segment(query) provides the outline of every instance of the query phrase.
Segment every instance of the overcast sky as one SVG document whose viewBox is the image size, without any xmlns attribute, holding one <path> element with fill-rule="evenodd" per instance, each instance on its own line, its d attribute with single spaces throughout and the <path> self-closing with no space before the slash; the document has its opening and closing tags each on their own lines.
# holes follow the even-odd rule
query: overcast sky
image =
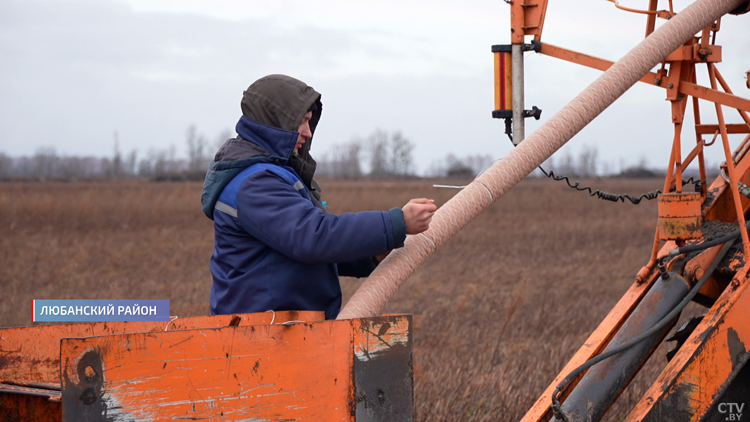
<svg viewBox="0 0 750 422">
<path fill-rule="evenodd" d="M 499 159 L 511 149 L 502 121 L 490 118 L 493 105 L 492 44 L 509 43 L 509 5 L 501 0 L 452 1 L 336 0 L 317 1 L 195 0 L 0 0 L 0 151 L 13 156 L 31 155 L 41 147 L 53 147 L 61 155 L 112 155 L 115 130 L 123 153 L 136 149 L 142 158 L 150 151 L 174 147 L 179 155 L 185 155 L 185 130 L 192 124 L 213 143 L 222 131 L 232 130 L 240 114 L 239 102 L 243 90 L 256 79 L 270 73 L 284 73 L 301 79 L 323 94 L 324 113 L 313 143 L 313 155 L 319 157 L 335 144 L 365 137 L 375 129 L 399 130 L 416 144 L 415 157 L 420 172 L 447 155 L 488 154 Z M 644 85 L 632 89 L 562 149 L 574 155 L 585 145 L 597 148 L 607 173 L 646 158 L 650 166 L 666 167 L 672 135 L 669 105 L 661 88 Z M 643 38 L 646 17 L 621 11 L 605 0 L 550 0 L 542 41 L 616 61 Z M 536 105 L 543 110 L 541 122 L 527 121 L 527 134 L 564 105 L 601 73 L 530 52 L 526 55 L 526 108 Z M 744 72 L 750 67 L 749 15 L 725 17 L 716 42 L 724 47 L 724 61 L 719 68 L 736 93 L 748 98 Z M 621 4 L 642 9 L 648 3 L 644 0 L 622 0 Z M 715 164 L 722 158 L 718 143 L 707 154 Z M 713 108 L 704 103 L 704 121 L 712 121 Z M 688 131 L 684 149 L 695 141 Z M 726 113 L 731 122 L 739 122 L 736 113 Z M 675 1 L 676 7 L 684 7 L 688 1 Z"/>
</svg>

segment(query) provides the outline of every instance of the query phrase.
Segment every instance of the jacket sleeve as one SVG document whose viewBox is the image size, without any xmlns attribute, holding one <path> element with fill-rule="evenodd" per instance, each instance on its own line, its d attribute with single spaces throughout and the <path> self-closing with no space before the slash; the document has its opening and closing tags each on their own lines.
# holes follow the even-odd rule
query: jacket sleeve
<svg viewBox="0 0 750 422">
<path fill-rule="evenodd" d="M 336 215 L 325 212 L 317 207 L 280 176 L 269 170 L 262 170 L 251 175 L 242 184 L 237 197 L 239 223 L 243 229 L 270 247 L 295 260 L 308 264 L 329 264 L 355 261 L 381 254 L 403 244 L 406 236 L 402 213 L 398 222 L 398 213 L 393 217 L 394 212 L 369 211 Z"/>
<path fill-rule="evenodd" d="M 368 277 L 377 266 L 379 261 L 374 257 L 369 257 L 363 259 L 341 263 L 337 265 L 339 276 L 354 277 L 360 278 L 363 277 Z"/>
</svg>

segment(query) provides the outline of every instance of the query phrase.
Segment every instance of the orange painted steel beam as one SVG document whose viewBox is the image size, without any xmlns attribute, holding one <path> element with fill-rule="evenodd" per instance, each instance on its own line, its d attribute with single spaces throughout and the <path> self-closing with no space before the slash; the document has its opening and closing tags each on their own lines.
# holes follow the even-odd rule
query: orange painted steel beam
<svg viewBox="0 0 750 422">
<path fill-rule="evenodd" d="M 696 154 L 698 158 L 699 171 L 701 184 L 701 193 L 704 200 L 705 201 L 707 194 L 707 183 L 706 168 L 703 150 L 705 146 L 713 144 L 715 139 L 708 143 L 705 142 L 700 134 L 696 133 L 695 135 L 696 141 L 696 146 L 686 158 L 686 167 L 694 157 L 693 154 Z M 700 107 L 698 99 L 694 97 L 691 98 L 693 108 L 694 126 L 701 125 Z M 697 77 L 693 72 L 693 81 L 694 83 Z"/>
<path fill-rule="evenodd" d="M 699 48 L 700 44 L 689 44 L 681 47 L 669 54 L 665 60 L 667 62 L 679 61 L 700 62 L 722 62 L 722 50 L 721 46 L 715 45 L 708 46 L 704 51 Z"/>
<path fill-rule="evenodd" d="M 524 43 L 524 36 L 534 36 L 535 41 L 540 41 L 542 33 L 546 12 L 548 0 L 514 0 L 511 4 L 511 43 L 516 44 Z"/>
<path fill-rule="evenodd" d="M 688 421 L 698 421 L 706 414 L 737 374 L 749 356 L 750 336 L 750 293 L 747 280 L 741 275 L 731 283 L 667 366 L 626 419 L 626 421 L 659 421 L 668 415 L 675 420 Z"/>
<path fill-rule="evenodd" d="M 683 81 L 680 85 L 679 92 L 683 94 L 692 96 L 718 104 L 734 108 L 741 111 L 750 112 L 750 100 L 734 95 L 729 94 L 713 89 Z"/>
<path fill-rule="evenodd" d="M 744 196 L 739 194 L 739 189 L 737 184 L 740 180 L 741 173 L 735 170 L 735 164 L 733 160 L 724 118 L 722 109 L 719 104 L 714 103 L 720 131 L 722 142 L 722 146 L 725 153 L 727 173 L 731 182 L 729 186 L 731 190 L 736 212 L 736 217 L 739 227 L 743 244 L 744 256 L 750 258 L 750 237 L 745 223 L 745 219 L 743 203 Z M 712 88 L 716 89 L 717 83 L 714 70 L 715 66 L 709 63 L 708 66 L 710 81 Z M 750 261 L 744 266 L 747 270 Z"/>
<path fill-rule="evenodd" d="M 715 124 L 700 124 L 695 126 L 696 133 L 700 135 L 715 134 L 719 129 L 719 125 Z M 750 133 L 750 128 L 745 124 L 726 124 L 726 129 L 728 134 L 741 134 Z"/>
<path fill-rule="evenodd" d="M 741 97 L 716 90 L 681 80 L 676 91 L 682 94 L 693 96 L 698 98 L 738 109 L 746 112 L 750 112 L 750 100 Z M 542 43 L 540 53 L 563 60 L 603 71 L 605 71 L 611 67 L 613 62 L 546 43 Z M 669 78 L 661 77 L 655 73 L 649 72 L 639 80 L 650 85 L 659 86 L 668 90 Z M 681 51 L 682 47 L 676 51 Z M 680 57 L 684 54 L 680 52 Z M 674 82 L 673 85 L 677 86 Z"/>
<path fill-rule="evenodd" d="M 647 18 L 647 22 L 645 35 L 646 37 L 652 33 L 655 29 L 656 15 L 655 13 L 650 13 Z M 658 0 L 649 0 L 648 10 L 652 12 L 656 12 L 658 3 Z"/>
<path fill-rule="evenodd" d="M 714 65 L 714 72 L 717 79 L 723 90 L 728 94 L 734 95 L 734 94 L 728 84 L 723 77 L 716 67 Z M 746 111 L 742 111 L 738 110 L 740 116 L 747 125 L 750 128 L 750 117 Z"/>
<path fill-rule="evenodd" d="M 0 364 L 0 381 L 18 381 L 50 383 L 60 383 L 60 342 L 61 338 L 82 337 L 142 332 L 160 332 L 167 328 L 171 331 L 198 328 L 210 328 L 237 325 L 243 326 L 250 325 L 269 324 L 273 319 L 275 323 L 299 320 L 310 321 L 319 321 L 324 319 L 323 312 L 299 311 L 283 311 L 272 313 L 261 313 L 178 318 L 170 323 L 162 322 L 106 322 L 20 327 L 0 329 L 1 340 L 0 345 L 0 355 L 4 358 Z"/>
<path fill-rule="evenodd" d="M 546 55 L 570 62 L 578 64 L 598 70 L 605 71 L 613 65 L 613 62 L 611 61 L 560 47 L 547 43 L 542 43 L 541 45 L 540 54 Z M 642 82 L 648 83 L 652 85 L 656 85 L 655 80 L 659 78 L 657 74 L 649 72 L 639 80 Z"/>
<path fill-rule="evenodd" d="M 511 44 L 520 44 L 524 43 L 524 38 L 525 32 L 524 28 L 525 24 L 525 18 L 524 9 L 521 4 L 523 0 L 511 1 L 511 6 L 510 10 L 511 14 Z"/>
<path fill-rule="evenodd" d="M 702 139 L 698 143 L 691 151 L 683 160 L 683 168 L 687 168 L 694 158 L 699 155 L 702 151 L 702 149 L 705 145 L 705 144 Z M 703 178 L 700 180 L 704 180 Z"/>
<path fill-rule="evenodd" d="M 113 335 L 61 340 L 61 357 L 63 422 L 78 422 L 106 411 L 107 420 L 170 421 L 177 419 L 229 421 L 264 420 L 344 421 L 369 420 L 413 420 L 413 395 L 411 338 L 410 334 L 411 316 L 391 315 L 372 318 L 341 321 L 323 321 L 285 325 L 261 325 Z"/>
</svg>

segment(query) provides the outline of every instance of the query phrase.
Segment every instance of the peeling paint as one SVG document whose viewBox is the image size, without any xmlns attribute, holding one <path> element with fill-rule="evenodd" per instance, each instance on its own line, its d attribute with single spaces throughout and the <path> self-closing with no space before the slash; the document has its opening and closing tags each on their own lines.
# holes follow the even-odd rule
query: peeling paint
<svg viewBox="0 0 750 422">
<path fill-rule="evenodd" d="M 747 351 L 745 345 L 741 340 L 737 332 L 734 328 L 730 327 L 727 330 L 727 340 L 728 350 L 732 364 L 732 369 L 733 371 L 745 363 Z"/>
<path fill-rule="evenodd" d="M 375 359 L 384 352 L 398 345 L 405 345 L 408 340 L 408 332 L 393 329 L 392 331 L 390 322 L 379 323 L 371 320 L 369 321 L 364 321 L 360 328 L 365 335 L 358 339 L 355 343 L 354 348 L 355 355 L 359 361 L 366 361 Z"/>
<path fill-rule="evenodd" d="M 128 422 L 186 420 L 257 421 L 272 420 L 353 421 L 355 366 L 359 360 L 353 356 L 357 347 L 369 360 L 360 367 L 361 376 L 380 377 L 374 391 L 368 394 L 378 414 L 388 416 L 372 421 L 413 420 L 413 378 L 409 329 L 411 320 L 403 315 L 343 321 L 327 321 L 290 325 L 229 326 L 224 328 L 128 334 L 62 340 L 61 355 L 65 361 L 63 394 L 71 404 L 66 422 Z M 77 376 L 81 380 L 81 365 L 74 362 L 80 356 L 95 352 L 100 358 L 106 380 L 100 390 L 95 388 L 87 397 L 88 405 L 79 400 L 90 384 L 71 382 Z M 410 418 L 389 418 L 395 411 Z M 97 416 L 90 412 L 95 406 L 101 410 Z"/>
</svg>

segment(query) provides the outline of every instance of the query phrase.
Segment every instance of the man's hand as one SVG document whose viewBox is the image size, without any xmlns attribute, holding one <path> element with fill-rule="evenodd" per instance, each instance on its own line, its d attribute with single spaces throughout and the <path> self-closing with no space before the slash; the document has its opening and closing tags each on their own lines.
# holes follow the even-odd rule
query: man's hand
<svg viewBox="0 0 750 422">
<path fill-rule="evenodd" d="M 402 209 L 406 226 L 406 233 L 412 235 L 421 233 L 428 229 L 432 217 L 437 208 L 432 199 L 422 198 L 410 200 Z"/>
</svg>

